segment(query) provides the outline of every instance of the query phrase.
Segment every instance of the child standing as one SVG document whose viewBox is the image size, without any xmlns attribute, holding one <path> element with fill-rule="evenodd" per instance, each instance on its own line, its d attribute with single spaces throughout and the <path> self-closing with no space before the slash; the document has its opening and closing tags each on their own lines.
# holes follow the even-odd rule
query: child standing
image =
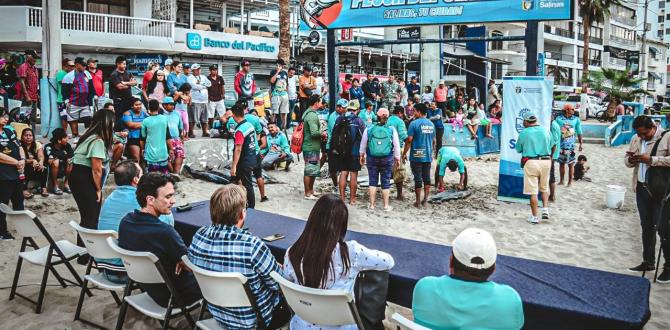
<svg viewBox="0 0 670 330">
<path fill-rule="evenodd" d="M 164 174 L 169 174 L 168 162 L 170 154 L 173 154 L 171 139 L 168 133 L 168 117 L 164 115 L 159 115 L 160 103 L 156 100 L 149 100 L 149 116 L 142 122 L 141 131 L 141 143 L 144 150 L 144 157 L 147 167 L 147 172 L 160 172 Z"/>
<path fill-rule="evenodd" d="M 185 132 L 181 115 L 175 109 L 175 105 L 174 100 L 170 97 L 165 97 L 163 101 L 164 115 L 168 120 L 168 130 L 170 137 L 170 143 L 172 147 L 172 152 L 169 153 L 169 157 L 168 166 L 171 172 L 177 175 L 179 175 L 183 162 L 185 156 L 184 145 L 181 138 L 185 135 Z"/>
<path fill-rule="evenodd" d="M 191 103 L 191 88 L 190 84 L 183 84 L 175 95 L 174 99 L 175 103 L 175 109 L 180 115 L 183 123 L 184 131 L 189 133 L 184 135 L 184 140 L 188 140 L 188 138 L 196 136 L 191 133 L 193 128 L 189 125 L 188 114 L 188 107 Z"/>
</svg>

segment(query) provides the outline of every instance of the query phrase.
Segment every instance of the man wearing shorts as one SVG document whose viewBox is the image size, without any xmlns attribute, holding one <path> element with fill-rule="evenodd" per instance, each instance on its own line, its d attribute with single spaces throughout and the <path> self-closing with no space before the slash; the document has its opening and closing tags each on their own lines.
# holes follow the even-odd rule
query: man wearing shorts
<svg viewBox="0 0 670 330">
<path fill-rule="evenodd" d="M 579 141 L 579 151 L 583 151 L 581 121 L 578 116 L 574 116 L 575 111 L 572 105 L 566 104 L 563 109 L 563 114 L 559 115 L 556 119 L 561 131 L 560 154 L 558 159 L 560 166 L 560 178 L 559 185 L 564 185 L 565 167 L 567 165 L 569 169 L 568 176 L 568 182 L 567 187 L 571 186 L 574 173 L 574 167 L 576 159 L 575 148 L 575 142 Z"/>
<path fill-rule="evenodd" d="M 560 125 L 556 122 L 555 118 L 553 118 L 550 131 L 551 136 L 552 148 L 552 161 L 550 171 L 550 177 L 549 181 L 550 185 L 550 190 L 549 201 L 555 201 L 556 198 L 555 193 L 556 187 L 555 164 L 558 160 L 560 154 L 560 150 L 561 130 Z"/>
<path fill-rule="evenodd" d="M 149 101 L 149 116 L 142 121 L 141 130 L 141 146 L 144 151 L 144 156 L 147 166 L 147 173 L 152 172 L 159 172 L 165 174 L 169 173 L 168 163 L 169 159 L 169 155 L 173 153 L 171 141 L 168 131 L 168 117 L 158 114 L 160 105 L 158 100 L 153 99 Z"/>
<path fill-rule="evenodd" d="M 57 105 L 61 119 L 61 123 L 62 127 L 66 130 L 68 125 L 67 124 L 67 115 L 66 110 L 63 99 L 62 86 L 62 82 L 64 78 L 68 73 L 74 69 L 74 62 L 68 58 L 64 58 L 62 62 L 62 69 L 56 73 L 57 97 Z"/>
<path fill-rule="evenodd" d="M 208 93 L 208 88 L 211 87 L 211 81 L 205 76 L 200 74 L 201 70 L 199 64 L 196 63 L 191 65 L 192 74 L 188 76 L 187 80 L 191 87 L 191 97 L 192 101 L 188 111 L 189 123 L 189 127 L 195 127 L 196 122 L 200 122 L 202 129 L 202 137 L 209 137 L 208 120 L 209 117 L 208 112 L 208 104 L 209 100 Z M 211 118 L 213 119 L 213 114 Z"/>
<path fill-rule="evenodd" d="M 521 164 L 524 171 L 524 181 L 523 194 L 530 196 L 530 203 L 532 215 L 529 218 L 529 223 L 534 224 L 539 223 L 538 215 L 538 192 L 542 193 L 543 208 L 542 209 L 542 219 L 549 219 L 548 199 L 549 195 L 549 177 L 550 173 L 552 156 L 551 151 L 551 137 L 549 131 L 537 123 L 537 117 L 533 112 L 528 112 L 523 115 L 523 124 L 525 128 L 519 134 L 515 148 L 522 156 Z"/>
<path fill-rule="evenodd" d="M 314 192 L 314 185 L 316 177 L 320 175 L 320 159 L 321 141 L 327 137 L 327 132 L 321 130 L 320 120 L 315 110 L 322 108 L 321 99 L 320 95 L 312 94 L 306 102 L 307 108 L 302 115 L 301 119 L 303 122 L 303 142 L 302 146 L 303 156 L 305 162 L 304 175 L 304 198 L 314 200 L 318 199 Z"/>
<path fill-rule="evenodd" d="M 225 81 L 218 73 L 218 65 L 212 65 L 209 67 L 210 73 L 207 77 L 211 84 L 208 88 L 208 96 L 209 100 L 207 112 L 208 120 L 208 127 L 211 128 L 215 118 L 218 118 L 224 115 L 226 111 L 225 104 Z"/>
<path fill-rule="evenodd" d="M 277 59 L 277 67 L 270 72 L 270 82 L 271 86 L 270 93 L 271 93 L 272 113 L 274 121 L 279 123 L 279 127 L 285 129 L 287 128 L 287 116 L 289 112 L 288 80 L 288 73 L 285 68 L 285 63 L 283 59 Z"/>
<path fill-rule="evenodd" d="M 78 139 L 79 134 L 78 129 L 79 122 L 83 122 L 87 128 L 92 115 L 90 106 L 92 105 L 93 99 L 95 92 L 91 75 L 86 69 L 86 63 L 84 57 L 77 57 L 74 61 L 75 69 L 69 72 L 62 80 L 62 86 L 63 100 L 65 105 L 67 120 L 71 129 L 74 140 Z"/>
<path fill-rule="evenodd" d="M 411 152 L 409 157 L 411 170 L 414 177 L 416 200 L 413 206 L 420 207 L 420 201 L 423 206 L 427 206 L 427 199 L 430 192 L 431 178 L 430 172 L 435 138 L 435 127 L 433 123 L 426 118 L 427 107 L 424 103 L 420 103 L 415 106 L 414 119 L 408 129 L 406 142 L 402 159 L 407 161 L 407 153 Z M 423 200 L 421 197 L 422 187 L 424 191 Z"/>
<path fill-rule="evenodd" d="M 168 130 L 170 137 L 170 143 L 172 147 L 172 151 L 169 153 L 168 166 L 172 174 L 179 175 L 185 156 L 184 145 L 181 139 L 185 134 L 184 128 L 180 113 L 174 110 L 175 108 L 175 103 L 172 97 L 167 96 L 163 100 L 162 104 L 164 111 L 165 109 L 164 115 L 168 120 Z"/>
</svg>

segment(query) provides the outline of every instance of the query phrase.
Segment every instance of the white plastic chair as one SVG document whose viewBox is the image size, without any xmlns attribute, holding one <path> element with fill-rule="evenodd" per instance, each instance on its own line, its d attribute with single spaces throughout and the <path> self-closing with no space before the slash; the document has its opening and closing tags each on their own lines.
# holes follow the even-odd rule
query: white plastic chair
<svg viewBox="0 0 670 330">
<path fill-rule="evenodd" d="M 80 317 L 81 311 L 85 296 L 84 294 L 89 282 L 98 287 L 109 291 L 113 297 L 117 305 L 121 306 L 121 301 L 115 291 L 124 291 L 126 284 L 120 284 L 109 281 L 102 272 L 95 274 L 91 274 L 91 270 L 94 264 L 95 258 L 104 259 L 122 258 L 119 254 L 112 250 L 106 241 L 107 237 L 117 238 L 117 232 L 112 230 L 94 230 L 82 227 L 72 220 L 69 224 L 75 229 L 81 238 L 88 252 L 91 257 L 88 264 L 85 272 L 83 285 L 80 294 L 75 314 L 74 319 L 93 326 L 99 327 L 101 326 Z"/>
<path fill-rule="evenodd" d="M 286 280 L 278 273 L 272 271 L 271 276 L 279 285 L 289 306 L 301 319 L 314 324 L 328 326 L 337 326 L 351 324 L 356 324 L 359 329 L 365 329 L 361 318 L 359 314 L 352 295 L 348 292 L 341 290 L 327 290 L 304 287 Z"/>
<path fill-rule="evenodd" d="M 431 329 L 420 325 L 406 318 L 398 313 L 394 313 L 391 318 L 397 323 L 397 329 L 400 330 L 431 330 Z"/>
<path fill-rule="evenodd" d="M 67 287 L 66 282 L 78 286 L 82 286 L 82 280 L 69 262 L 79 256 L 86 254 L 86 249 L 78 246 L 67 240 L 54 241 L 52 237 L 46 230 L 36 215 L 32 212 L 27 210 L 15 211 L 7 205 L 0 203 L 0 211 L 6 214 L 7 223 L 13 223 L 17 232 L 18 236 L 22 237 L 22 241 L 12 286 L 11 288 L 9 300 L 13 300 L 16 295 L 31 302 L 36 304 L 36 313 L 40 313 L 42 306 L 49 273 L 53 274 L 63 288 Z M 16 292 L 23 260 L 35 265 L 44 267 L 44 270 L 37 301 L 35 301 L 23 295 Z M 76 282 L 63 278 L 56 270 L 54 266 L 64 264 L 75 279 Z M 49 243 L 41 248 L 34 240 L 41 237 Z M 27 246 L 34 249 L 26 252 Z M 91 293 L 86 288 L 86 292 L 90 297 Z"/>
<path fill-rule="evenodd" d="M 126 310 L 128 305 L 145 315 L 162 322 L 162 329 L 168 329 L 170 320 L 182 315 L 186 318 L 191 327 L 195 328 L 195 322 L 189 313 L 197 308 L 201 301 L 197 301 L 188 306 L 185 306 L 179 294 L 176 290 L 168 274 L 160 263 L 158 258 L 152 252 L 138 252 L 126 250 L 118 246 L 116 240 L 110 236 L 106 240 L 111 248 L 120 255 L 125 267 L 129 280 L 124 292 L 123 300 L 117 322 L 116 329 L 121 330 L 125 319 Z M 165 284 L 171 295 L 169 304 L 167 308 L 161 306 L 152 299 L 146 292 L 134 295 L 130 295 L 132 289 L 137 283 L 146 284 Z"/>
<path fill-rule="evenodd" d="M 239 273 L 232 273 L 218 272 L 206 270 L 195 265 L 184 255 L 182 260 L 192 271 L 200 287 L 204 300 L 196 325 L 199 328 L 206 330 L 224 330 L 216 320 L 212 318 L 205 320 L 201 320 L 208 303 L 221 307 L 251 307 L 256 315 L 257 323 L 257 327 L 261 329 L 267 328 L 259 308 L 248 284 L 246 277 Z"/>
</svg>

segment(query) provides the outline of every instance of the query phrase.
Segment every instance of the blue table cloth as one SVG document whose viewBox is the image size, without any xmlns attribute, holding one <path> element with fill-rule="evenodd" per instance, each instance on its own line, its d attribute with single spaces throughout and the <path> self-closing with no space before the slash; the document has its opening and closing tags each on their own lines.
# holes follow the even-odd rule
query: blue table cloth
<svg viewBox="0 0 670 330">
<path fill-rule="evenodd" d="M 650 318 L 649 299 L 650 284 L 647 279 L 639 277 L 499 255 L 497 259 L 496 270 L 490 280 L 509 285 L 519 293 L 523 301 L 525 318 L 524 329 L 641 329 Z M 386 251 L 394 257 L 395 265 L 390 274 L 388 301 L 411 308 L 413 288 L 418 280 L 427 276 L 440 276 L 448 273 L 451 247 L 388 236 L 348 231 L 347 240 L 355 240 L 370 248 Z M 281 233 L 287 237 L 267 244 L 278 261 L 282 263 L 285 252 L 297 239 L 303 230 L 305 221 L 262 211 L 248 209 L 245 227 L 259 238 Z M 180 213 L 174 212 L 175 227 L 188 247 L 197 229 L 210 224 L 209 202 L 201 202 L 189 211 Z"/>
</svg>

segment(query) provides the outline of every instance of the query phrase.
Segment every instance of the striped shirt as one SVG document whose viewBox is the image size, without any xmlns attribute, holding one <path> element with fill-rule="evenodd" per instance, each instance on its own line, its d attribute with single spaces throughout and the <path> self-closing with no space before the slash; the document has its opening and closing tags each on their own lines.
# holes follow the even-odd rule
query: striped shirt
<svg viewBox="0 0 670 330">
<path fill-rule="evenodd" d="M 278 284 L 269 276 L 272 271 L 281 272 L 278 264 L 267 246 L 259 239 L 247 231 L 234 226 L 218 225 L 211 225 L 199 229 L 196 233 L 188 250 L 188 257 L 193 264 L 206 270 L 222 272 L 239 272 L 247 278 L 247 282 L 256 301 L 266 324 L 270 324 L 273 310 L 280 300 L 280 293 Z M 256 316 L 251 307 L 231 308 L 222 308 L 208 303 L 208 308 L 216 320 L 227 329 L 247 329 L 254 328 L 256 324 Z"/>
<path fill-rule="evenodd" d="M 92 99 L 90 94 L 90 87 L 89 83 L 93 79 L 88 71 L 77 72 L 77 70 L 72 70 L 63 78 L 62 83 L 64 85 L 69 85 L 69 95 L 68 99 L 71 105 L 82 107 L 86 107 L 91 105 L 89 101 Z"/>
</svg>

